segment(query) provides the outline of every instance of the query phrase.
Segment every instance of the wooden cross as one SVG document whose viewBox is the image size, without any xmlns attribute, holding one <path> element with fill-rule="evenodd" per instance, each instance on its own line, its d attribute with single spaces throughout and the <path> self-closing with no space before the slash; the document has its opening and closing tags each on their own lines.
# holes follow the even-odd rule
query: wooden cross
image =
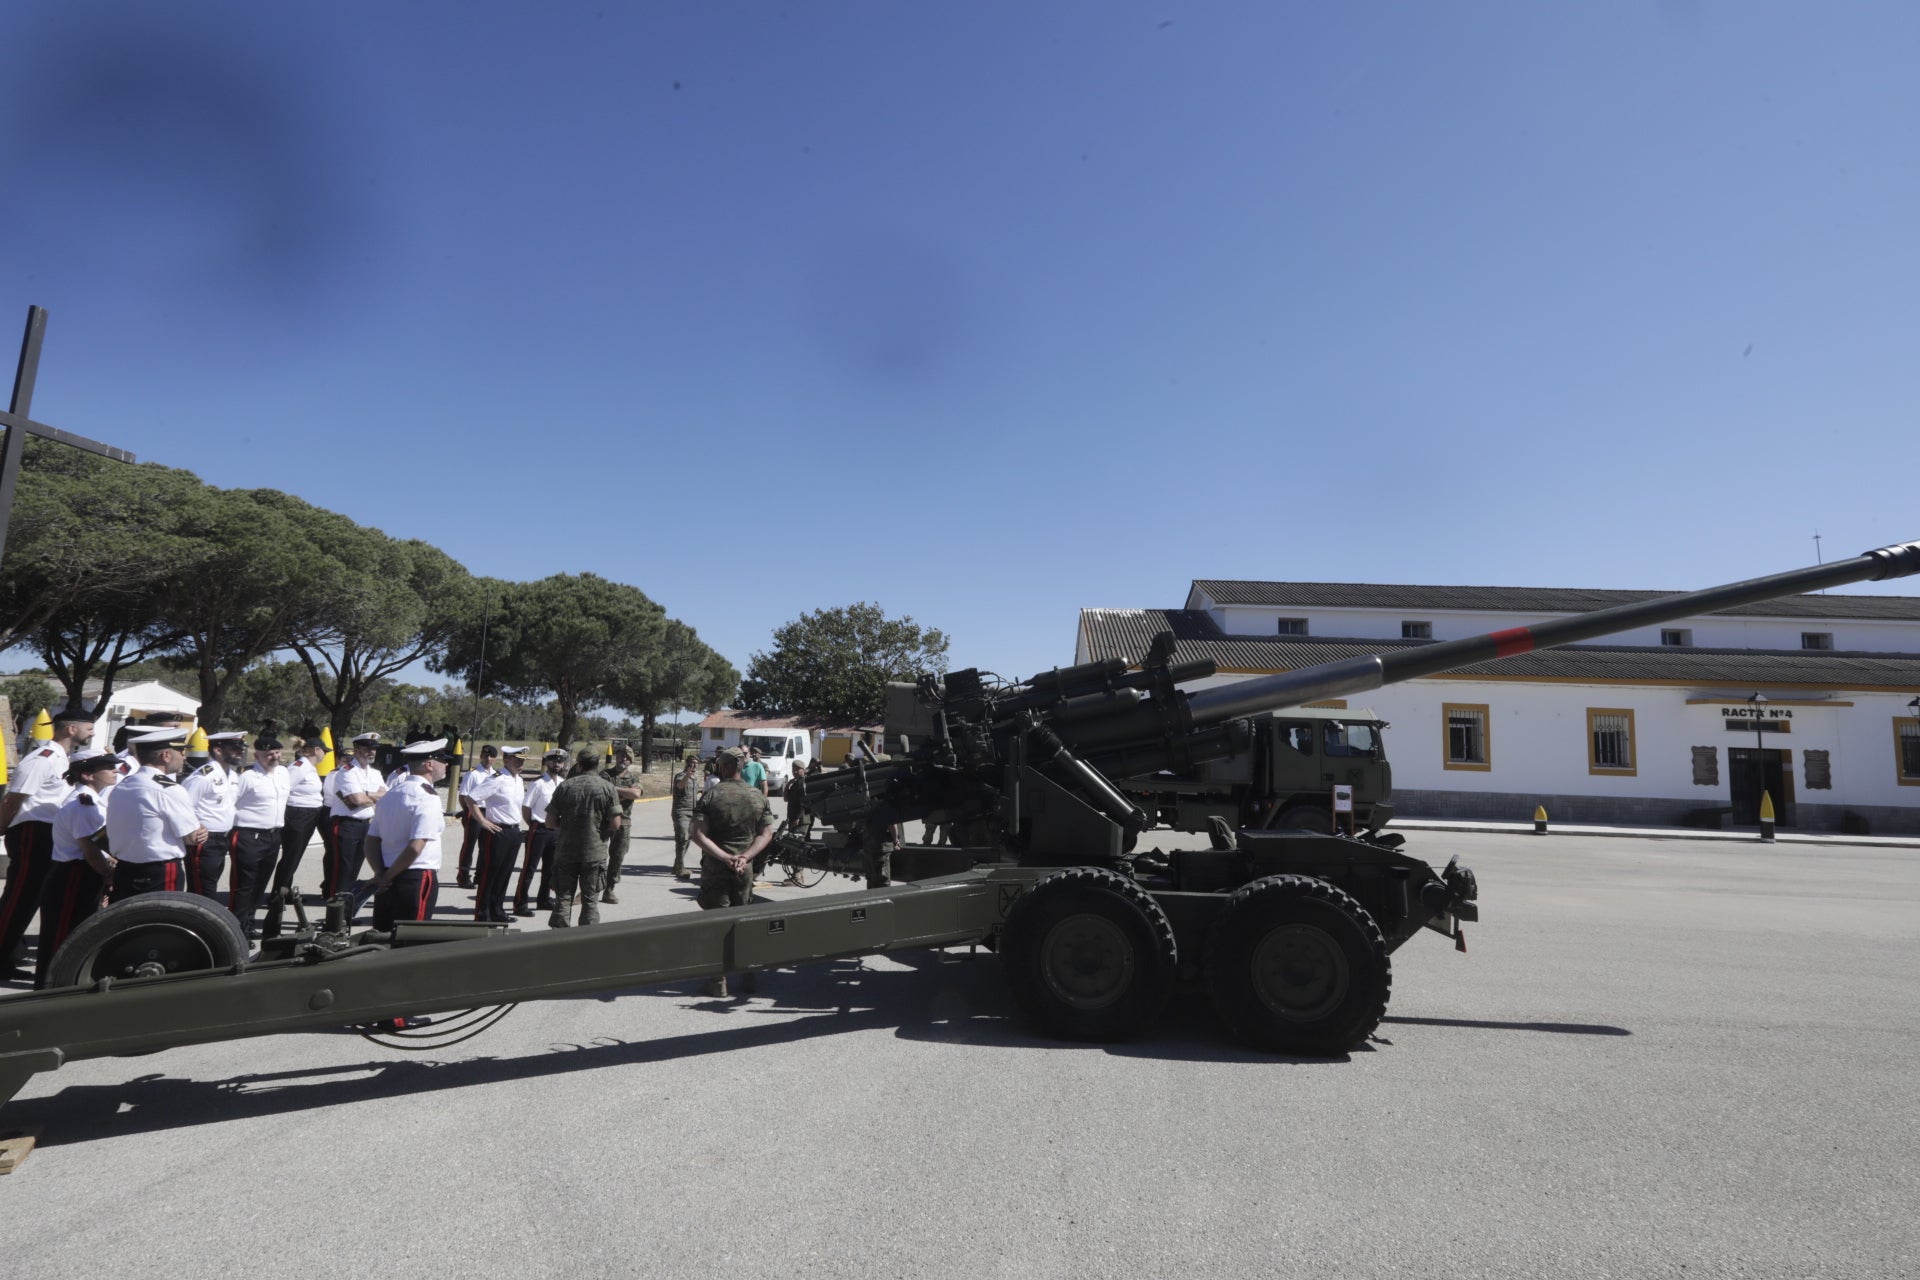
<svg viewBox="0 0 1920 1280">
<path fill-rule="evenodd" d="M 46 323 L 46 310 L 30 305 L 9 412 L 0 413 L 0 427 L 6 428 L 4 447 L 0 451 L 0 556 L 3 556 L 17 479 L 23 457 L 25 436 L 33 435 L 128 463 L 137 461 L 133 453 L 33 421 L 29 417 L 31 402 Z"/>
</svg>

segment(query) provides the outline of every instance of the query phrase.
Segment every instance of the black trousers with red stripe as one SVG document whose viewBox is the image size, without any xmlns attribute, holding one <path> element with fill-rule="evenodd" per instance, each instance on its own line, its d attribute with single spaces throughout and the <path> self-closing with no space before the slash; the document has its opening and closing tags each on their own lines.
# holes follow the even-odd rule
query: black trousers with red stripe
<svg viewBox="0 0 1920 1280">
<path fill-rule="evenodd" d="M 255 931 L 257 909 L 266 892 L 280 848 L 280 829 L 237 828 L 235 832 L 235 848 L 228 906 L 244 930 L 250 935 Z"/>
<path fill-rule="evenodd" d="M 304 854 L 321 822 L 323 808 L 290 807 L 285 812 L 284 823 L 281 832 L 279 860 L 274 872 L 272 884 L 275 890 L 290 888 Z"/>
<path fill-rule="evenodd" d="M 512 918 L 505 907 L 505 896 L 513 874 L 515 860 L 524 835 L 519 825 L 510 825 L 492 833 L 480 827 L 480 840 L 475 915 L 476 922 L 510 923 Z"/>
<path fill-rule="evenodd" d="M 6 831 L 4 841 L 9 860 L 8 874 L 4 890 L 0 892 L 0 973 L 13 965 L 29 924 L 39 909 L 44 883 L 52 864 L 52 835 L 50 822 L 18 821 Z"/>
<path fill-rule="evenodd" d="M 553 905 L 549 883 L 552 870 L 557 831 L 540 825 L 528 833 L 525 854 L 515 895 L 515 910 L 521 912 L 528 911 L 528 893 L 534 870 L 537 864 L 539 871 L 537 906 L 539 910 L 551 910 Z"/>
<path fill-rule="evenodd" d="M 154 862 L 130 862 L 122 859 L 116 868 L 109 893 L 109 903 L 115 903 L 139 894 L 160 891 L 178 892 L 184 890 L 186 878 L 183 858 Z"/>
<path fill-rule="evenodd" d="M 358 879 L 364 860 L 363 846 L 368 826 L 366 819 L 329 815 L 324 819 L 327 847 L 323 867 L 322 894 L 324 898 L 331 898 L 342 891 L 351 892 Z"/>
<path fill-rule="evenodd" d="M 206 841 L 195 850 L 189 849 L 186 859 L 186 867 L 189 891 L 215 900 L 219 898 L 219 885 L 229 857 L 236 849 L 237 831 L 223 831 L 210 831 Z"/>
<path fill-rule="evenodd" d="M 53 956 L 75 927 L 99 909 L 107 887 L 106 880 L 82 860 L 53 862 L 44 884 L 40 906 L 41 928 L 36 957 L 35 988 L 47 988 Z"/>
<path fill-rule="evenodd" d="M 462 813 L 463 836 L 458 863 L 458 875 L 463 879 L 467 878 L 473 870 L 475 852 L 486 832 L 471 815 Z"/>
<path fill-rule="evenodd" d="M 388 887 L 376 894 L 373 901 L 373 926 L 376 930 L 391 931 L 397 921 L 423 921 L 429 919 L 437 902 L 438 878 L 435 872 L 422 870 L 410 870 L 395 877 Z"/>
</svg>

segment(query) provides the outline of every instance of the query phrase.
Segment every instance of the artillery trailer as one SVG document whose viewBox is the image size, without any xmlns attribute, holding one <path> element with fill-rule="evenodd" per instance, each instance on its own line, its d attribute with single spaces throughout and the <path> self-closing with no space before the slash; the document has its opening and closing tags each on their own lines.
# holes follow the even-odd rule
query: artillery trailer
<svg viewBox="0 0 1920 1280">
<path fill-rule="evenodd" d="M 1138 850 L 1152 820 L 1111 781 L 1231 757 L 1249 746 L 1252 716 L 1550 646 L 1832 586 L 1920 573 L 1920 543 L 1904 543 L 1843 560 L 1717 588 L 1189 692 L 1178 686 L 1214 673 L 1210 662 L 1174 663 L 1171 637 L 1159 637 L 1141 667 L 1096 662 L 1006 684 L 969 669 L 893 689 L 889 736 L 906 744 L 899 756 L 808 776 L 801 797 L 811 818 L 781 833 L 773 858 L 866 878 L 864 890 L 533 934 L 491 924 L 405 922 L 390 933 L 352 930 L 342 898 L 311 923 L 295 898 L 270 906 L 268 937 L 254 955 L 232 915 L 205 898 L 157 893 L 124 900 L 82 922 L 53 959 L 54 988 L 0 999 L 0 1104 L 37 1074 L 83 1058 L 140 1054 L 177 1046 L 463 1010 L 913 948 L 982 944 L 999 954 L 1016 1003 L 1043 1032 L 1102 1040 L 1149 1029 L 1177 988 L 1203 988 L 1228 1028 L 1253 1045 L 1280 1052 L 1336 1055 L 1365 1041 L 1387 1011 L 1391 953 L 1424 928 L 1465 943 L 1461 923 L 1479 918 L 1474 874 L 1452 863 L 1440 871 L 1398 849 L 1398 838 L 1214 827 L 1211 849 Z M 951 846 L 899 847 L 897 824 L 933 818 L 958 836 Z M 298 917 L 291 932 L 276 932 L 287 909 Z"/>
</svg>

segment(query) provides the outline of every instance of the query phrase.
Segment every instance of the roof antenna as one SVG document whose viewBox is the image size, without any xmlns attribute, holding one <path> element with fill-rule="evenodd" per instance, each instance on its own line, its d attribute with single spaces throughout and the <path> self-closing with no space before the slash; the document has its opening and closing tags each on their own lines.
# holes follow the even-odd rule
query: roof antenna
<svg viewBox="0 0 1920 1280">
<path fill-rule="evenodd" d="M 1816 528 L 1813 538 L 1816 548 L 1816 564 L 1824 564 L 1823 557 L 1821 553 L 1821 535 Z M 1819 594 L 1826 594 L 1824 587 Z"/>
</svg>

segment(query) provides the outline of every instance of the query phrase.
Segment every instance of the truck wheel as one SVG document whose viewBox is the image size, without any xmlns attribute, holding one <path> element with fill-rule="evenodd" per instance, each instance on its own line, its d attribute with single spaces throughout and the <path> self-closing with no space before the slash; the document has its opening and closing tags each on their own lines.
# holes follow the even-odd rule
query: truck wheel
<svg viewBox="0 0 1920 1280">
<path fill-rule="evenodd" d="M 1284 875 L 1257 880 L 1236 891 L 1209 933 L 1205 963 L 1206 982 L 1215 1011 L 1239 1038 L 1260 1049 L 1314 1054 L 1341 1054 L 1364 1042 L 1385 1015 L 1392 980 L 1384 937 L 1364 908 L 1334 885 L 1311 877 Z"/>
<path fill-rule="evenodd" d="M 1330 812 L 1322 807 L 1311 805 L 1296 805 L 1279 814 L 1271 823 L 1269 829 L 1281 829 L 1302 830 L 1320 834 L 1332 834 L 1333 828 Z"/>
<path fill-rule="evenodd" d="M 1169 999 L 1177 966 L 1177 948 L 1171 924 L 1158 903 L 1130 879 L 1099 867 L 1062 868 L 1038 880 L 1009 910 L 998 947 L 1015 1002 L 1031 1022 L 1047 1034 L 1073 1039 L 1112 1040 L 1137 1034 L 1154 1024 Z"/>
<path fill-rule="evenodd" d="M 51 987 L 88 985 L 105 976 L 117 980 L 196 970 L 225 969 L 244 964 L 249 954 L 248 942 L 233 914 L 206 897 L 182 892 L 153 892 L 130 897 L 87 918 L 76 927 L 55 954 L 48 974 Z"/>
</svg>

